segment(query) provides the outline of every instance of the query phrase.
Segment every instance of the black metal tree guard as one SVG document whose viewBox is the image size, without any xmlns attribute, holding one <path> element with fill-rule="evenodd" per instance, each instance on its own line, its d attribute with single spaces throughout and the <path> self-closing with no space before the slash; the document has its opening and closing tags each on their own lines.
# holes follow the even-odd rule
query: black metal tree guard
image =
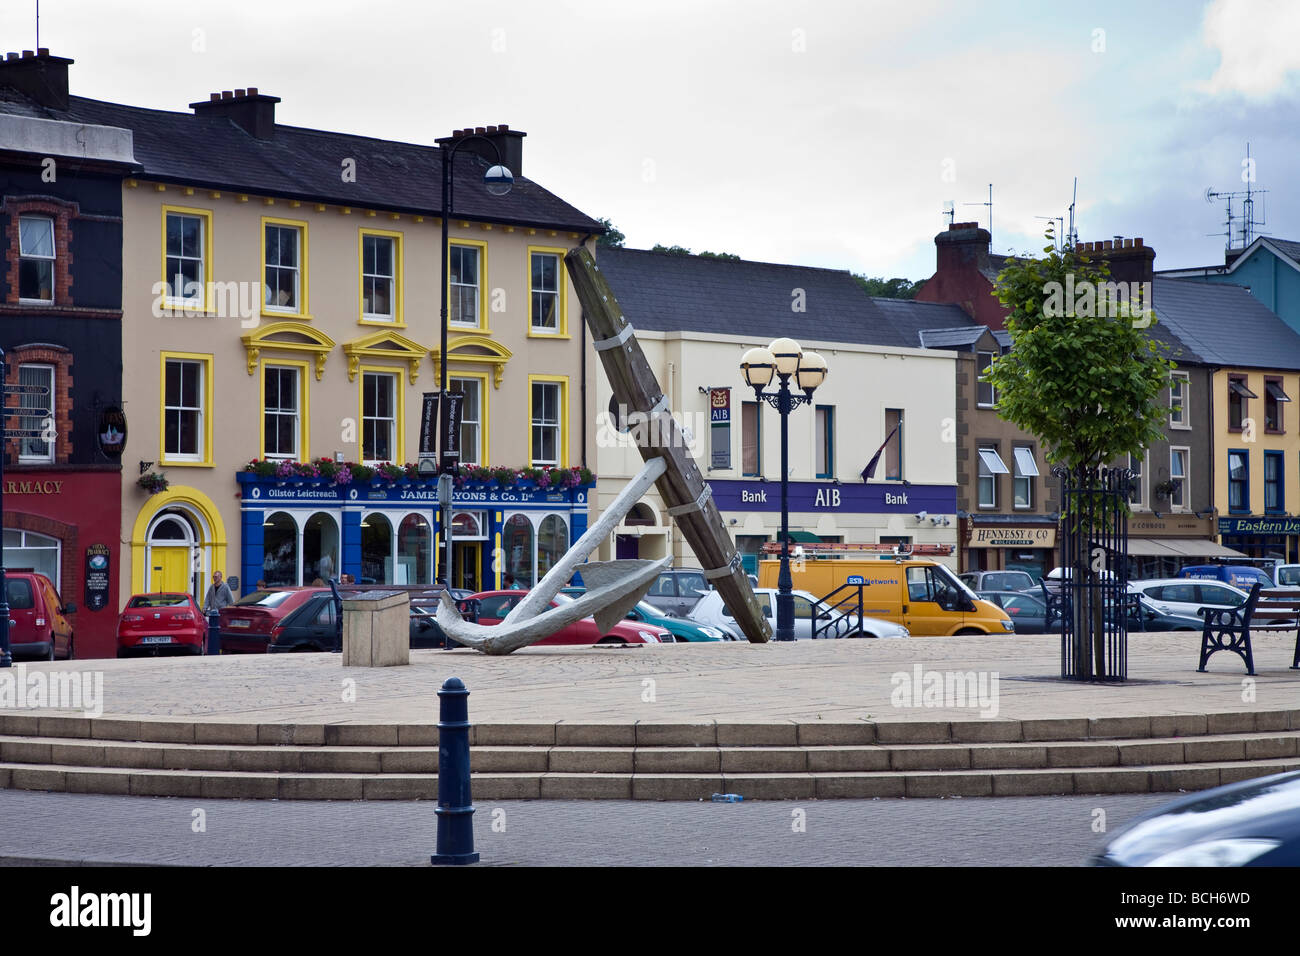
<svg viewBox="0 0 1300 956">
<path fill-rule="evenodd" d="M 1063 577 L 1060 590 L 1051 603 L 1062 619 L 1061 650 L 1061 677 L 1066 680 L 1117 682 L 1127 680 L 1127 634 L 1129 621 L 1127 500 L 1133 473 L 1127 469 L 1068 469 L 1058 466 L 1051 472 L 1061 481 L 1061 546 Z"/>
</svg>

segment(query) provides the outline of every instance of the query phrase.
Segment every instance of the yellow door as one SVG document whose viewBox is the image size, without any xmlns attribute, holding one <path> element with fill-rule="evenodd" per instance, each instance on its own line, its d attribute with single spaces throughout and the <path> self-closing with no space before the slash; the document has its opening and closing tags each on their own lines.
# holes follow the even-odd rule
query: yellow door
<svg viewBox="0 0 1300 956">
<path fill-rule="evenodd" d="M 161 547 L 155 546 L 150 548 L 150 559 L 149 588 L 150 592 L 172 592 L 189 593 L 190 548 L 186 547 Z"/>
</svg>

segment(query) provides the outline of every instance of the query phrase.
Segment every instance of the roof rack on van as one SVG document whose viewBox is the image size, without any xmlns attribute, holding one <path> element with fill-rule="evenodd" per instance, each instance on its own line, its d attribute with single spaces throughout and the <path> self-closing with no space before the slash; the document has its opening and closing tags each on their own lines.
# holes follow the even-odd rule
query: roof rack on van
<svg viewBox="0 0 1300 956">
<path fill-rule="evenodd" d="M 852 554 L 875 554 L 883 557 L 904 556 L 945 556 L 953 554 L 953 546 L 945 544 L 918 544 L 896 543 L 862 544 L 828 543 L 797 543 L 791 550 L 792 554 L 802 553 L 806 557 L 822 557 Z M 780 555 L 781 545 L 776 542 L 765 542 L 761 547 L 761 553 L 765 555 Z"/>
</svg>

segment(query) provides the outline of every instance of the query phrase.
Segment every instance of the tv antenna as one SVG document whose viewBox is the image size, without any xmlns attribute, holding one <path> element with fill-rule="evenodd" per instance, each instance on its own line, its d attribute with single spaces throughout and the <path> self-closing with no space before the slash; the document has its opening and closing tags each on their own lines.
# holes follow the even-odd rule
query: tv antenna
<svg viewBox="0 0 1300 956">
<path fill-rule="evenodd" d="M 948 217 L 948 221 L 949 226 L 953 225 L 955 221 L 955 208 L 954 201 L 950 200 L 946 200 L 944 203 L 944 208 L 941 214 Z"/>
<path fill-rule="evenodd" d="M 992 237 L 993 231 L 992 227 L 993 193 L 993 187 L 990 182 L 988 189 L 989 189 L 989 197 L 987 202 L 966 202 L 962 204 L 966 206 L 973 205 L 979 205 L 986 206 L 988 210 L 989 220 L 988 230 L 990 234 L 990 249 L 992 246 Z"/>
<path fill-rule="evenodd" d="M 1246 185 L 1245 191 L 1217 191 L 1208 186 L 1203 194 L 1208 204 L 1222 199 L 1225 204 L 1225 228 L 1223 232 L 1207 235 L 1225 235 L 1227 250 L 1233 249 L 1234 237 L 1239 237 L 1243 250 L 1253 242 L 1260 226 L 1266 225 L 1266 210 L 1261 209 L 1260 219 L 1255 217 L 1255 197 L 1267 194 L 1268 190 L 1254 188 L 1254 162 L 1250 156 L 1250 144 L 1247 143 L 1242 178 Z M 1233 204 L 1234 199 L 1241 200 L 1241 212 L 1234 214 Z"/>
<path fill-rule="evenodd" d="M 35 4 L 36 10 L 36 48 L 40 50 L 40 36 L 39 32 L 40 12 L 40 0 L 36 0 Z"/>
<path fill-rule="evenodd" d="M 1056 248 L 1059 250 L 1065 241 L 1064 230 L 1064 217 L 1060 216 L 1056 217 L 1037 215 L 1034 218 L 1057 224 L 1059 228 L 1055 231 L 1054 239 Z"/>
</svg>

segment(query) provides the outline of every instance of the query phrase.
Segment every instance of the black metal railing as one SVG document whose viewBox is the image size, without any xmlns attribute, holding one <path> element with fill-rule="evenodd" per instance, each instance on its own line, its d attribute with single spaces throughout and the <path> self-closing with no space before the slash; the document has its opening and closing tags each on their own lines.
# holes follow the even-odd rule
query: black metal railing
<svg viewBox="0 0 1300 956">
<path fill-rule="evenodd" d="M 1082 681 L 1122 681 L 1127 679 L 1127 640 L 1131 601 L 1128 591 L 1128 561 L 1127 497 L 1133 473 L 1126 469 L 1065 469 L 1057 466 L 1052 473 L 1061 481 L 1061 581 L 1044 586 L 1049 624 L 1057 614 L 1061 620 L 1061 678 Z"/>
<path fill-rule="evenodd" d="M 814 620 L 811 637 L 815 639 L 832 639 L 864 635 L 862 623 L 865 584 L 845 584 L 813 603 Z"/>
</svg>

